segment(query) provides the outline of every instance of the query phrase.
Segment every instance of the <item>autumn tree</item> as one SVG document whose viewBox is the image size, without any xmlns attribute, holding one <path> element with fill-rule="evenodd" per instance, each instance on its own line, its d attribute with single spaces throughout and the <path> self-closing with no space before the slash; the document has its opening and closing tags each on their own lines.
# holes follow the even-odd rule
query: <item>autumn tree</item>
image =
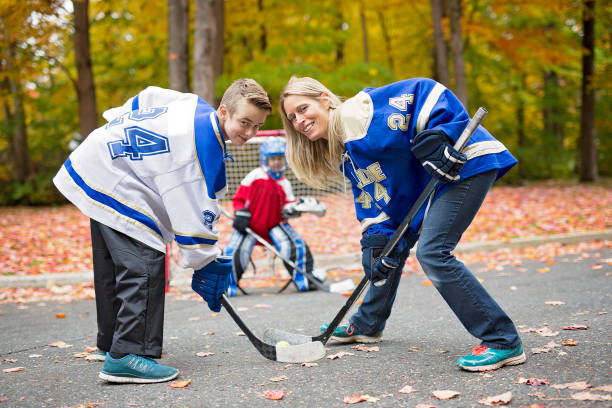
<svg viewBox="0 0 612 408">
<path fill-rule="evenodd" d="M 450 87 L 450 77 L 448 67 L 447 47 L 442 26 L 442 20 L 444 8 L 444 0 L 430 0 L 431 8 L 432 22 L 434 41 L 433 78 L 447 87 Z"/>
<path fill-rule="evenodd" d="M 98 116 L 97 111 L 95 89 L 90 48 L 89 17 L 89 0 L 73 0 L 74 18 L 74 36 L 75 62 L 77 70 L 77 93 L 79 108 L 80 130 L 81 140 L 98 127 Z"/>
<path fill-rule="evenodd" d="M 580 181 L 594 181 L 598 178 L 596 141 L 594 124 L 595 104 L 595 90 L 593 84 L 594 69 L 595 19 L 595 0 L 583 0 L 583 9 L 582 13 L 583 25 L 582 50 L 582 83 L 581 96 L 582 104 L 581 111 L 580 142 Z"/>
<path fill-rule="evenodd" d="M 215 80 L 222 73 L 223 67 L 224 41 L 223 37 L 224 27 L 224 0 L 195 0 L 195 9 L 194 37 L 193 52 L 193 92 L 197 94 L 215 107 L 216 103 L 215 90 Z"/>
<path fill-rule="evenodd" d="M 168 65 L 169 87 L 172 89 L 183 92 L 189 92 L 189 72 L 188 45 L 189 23 L 189 4 L 188 0 L 168 0 L 168 52 L 167 57 Z"/>
</svg>

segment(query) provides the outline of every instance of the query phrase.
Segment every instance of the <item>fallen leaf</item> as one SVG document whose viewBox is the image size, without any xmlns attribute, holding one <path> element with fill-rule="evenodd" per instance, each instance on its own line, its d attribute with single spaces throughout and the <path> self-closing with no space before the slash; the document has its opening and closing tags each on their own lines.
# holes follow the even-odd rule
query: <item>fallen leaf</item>
<svg viewBox="0 0 612 408">
<path fill-rule="evenodd" d="M 533 354 L 546 353 L 551 351 L 555 348 L 557 347 L 561 347 L 561 345 L 554 342 L 555 341 L 551 341 L 548 343 L 543 347 L 541 348 L 532 348 L 532 352 Z"/>
<path fill-rule="evenodd" d="M 286 376 L 280 376 L 276 377 L 270 378 L 270 381 L 273 382 L 278 382 L 283 381 L 288 379 L 288 377 Z"/>
<path fill-rule="evenodd" d="M 578 345 L 578 341 L 573 339 L 569 339 L 562 341 L 562 345 L 567 346 L 576 346 Z"/>
<path fill-rule="evenodd" d="M 573 324 L 571 325 L 562 327 L 563 330 L 587 330 L 588 328 L 588 326 L 584 325 L 579 325 Z"/>
<path fill-rule="evenodd" d="M 61 341 L 58 341 L 48 344 L 48 346 L 62 348 L 69 348 L 73 346 L 70 344 L 66 344 L 65 342 Z"/>
<path fill-rule="evenodd" d="M 354 353 L 339 351 L 341 352 L 339 352 L 335 354 L 331 354 L 327 356 L 327 359 L 333 360 L 341 358 L 347 355 L 354 355 Z"/>
<path fill-rule="evenodd" d="M 553 331 L 548 327 L 543 327 L 541 328 L 536 330 L 536 334 L 537 334 L 544 337 L 548 337 L 557 336 L 559 333 L 559 331 Z"/>
<path fill-rule="evenodd" d="M 197 321 L 201 319 L 201 317 L 197 316 L 193 316 L 195 317 L 190 317 L 189 316 L 188 321 Z"/>
<path fill-rule="evenodd" d="M 266 390 L 262 395 L 266 398 L 272 400 L 280 400 L 282 399 L 290 393 L 285 391 L 279 390 Z"/>
<path fill-rule="evenodd" d="M 560 389 L 565 389 L 578 390 L 582 391 L 588 389 L 592 387 L 592 385 L 587 383 L 586 381 L 579 381 L 577 382 L 566 383 L 560 384 L 555 384 L 551 385 L 551 388 Z"/>
<path fill-rule="evenodd" d="M 561 301 L 547 301 L 544 303 L 548 305 L 552 305 L 556 306 L 558 305 L 562 305 L 566 304 L 565 302 Z"/>
<path fill-rule="evenodd" d="M 490 406 L 503 405 L 507 405 L 512 399 L 512 393 L 509 391 L 495 396 L 487 397 L 478 401 L 480 403 L 484 405 Z"/>
<path fill-rule="evenodd" d="M 437 390 L 432 392 L 433 396 L 441 400 L 447 400 L 452 399 L 460 395 L 460 392 L 452 390 Z"/>
<path fill-rule="evenodd" d="M 301 366 L 304 367 L 313 367 L 318 366 L 318 363 L 310 362 L 304 362 L 306 363 L 301 363 Z"/>
<path fill-rule="evenodd" d="M 237 336 L 245 336 L 245 333 L 243 332 L 235 332 L 234 334 Z"/>
<path fill-rule="evenodd" d="M 81 352 L 72 355 L 73 358 L 85 358 L 89 356 L 91 354 L 86 352 Z"/>
<path fill-rule="evenodd" d="M 64 318 L 66 317 L 65 313 L 58 313 L 54 316 L 57 318 Z"/>
<path fill-rule="evenodd" d="M 39 358 L 43 356 L 39 354 L 38 354 L 31 354 L 27 357 L 32 358 Z"/>
<path fill-rule="evenodd" d="M 588 392 L 580 392 L 571 395 L 571 398 L 575 400 L 588 401 L 612 401 L 612 395 L 607 395 L 599 394 Z"/>
<path fill-rule="evenodd" d="M 368 352 L 379 351 L 379 346 L 367 346 L 364 344 L 360 344 L 356 345 L 350 348 L 360 351 Z"/>
<path fill-rule="evenodd" d="M 415 408 L 437 408 L 437 406 L 431 404 L 425 403 L 420 403 L 415 406 Z"/>
<path fill-rule="evenodd" d="M 432 286 L 432 285 L 431 281 L 427 280 L 426 281 L 422 281 L 421 284 L 421 286 L 425 286 L 427 287 Z"/>
<path fill-rule="evenodd" d="M 0 396 L 0 402 L 5 402 L 9 400 L 9 398 L 4 396 Z"/>
<path fill-rule="evenodd" d="M 549 272 L 550 272 L 550 268 L 546 267 L 542 268 L 537 269 L 537 273 L 544 274 L 545 274 Z"/>
<path fill-rule="evenodd" d="M 419 391 L 410 386 L 411 385 L 406 385 L 398 391 L 398 393 L 407 394 L 413 393 Z"/>
<path fill-rule="evenodd" d="M 376 402 L 380 400 L 380 398 L 373 397 L 367 394 L 355 394 L 351 396 L 345 395 L 344 398 L 344 403 L 347 404 L 354 404 L 362 402 Z"/>
<path fill-rule="evenodd" d="M 272 306 L 267 304 L 256 304 L 252 306 L 252 309 L 269 308 L 273 307 Z"/>
<path fill-rule="evenodd" d="M 198 352 L 197 351 L 196 356 L 201 357 L 206 357 L 211 356 L 215 354 L 214 352 Z"/>
<path fill-rule="evenodd" d="M 8 373 L 24 371 L 26 369 L 23 367 L 15 367 L 11 368 L 3 369 L 4 374 L 5 373 Z"/>
<path fill-rule="evenodd" d="M 249 310 L 249 308 L 247 307 L 238 307 L 236 310 L 239 312 L 244 312 Z"/>
<path fill-rule="evenodd" d="M 608 392 L 612 392 L 612 384 L 606 384 L 608 385 L 604 385 L 593 388 L 593 390 Z"/>
<path fill-rule="evenodd" d="M 215 335 L 215 332 L 205 332 L 201 334 L 204 336 Z"/>
<path fill-rule="evenodd" d="M 98 349 L 98 347 L 86 346 L 86 350 L 88 353 L 92 353 L 97 351 Z"/>
<path fill-rule="evenodd" d="M 169 384 L 170 387 L 175 388 L 184 388 L 188 386 L 191 383 L 191 379 L 186 379 L 188 380 L 175 381 Z"/>
<path fill-rule="evenodd" d="M 548 380 L 544 379 L 539 379 L 534 377 L 524 378 L 519 376 L 517 384 L 525 384 L 533 386 L 548 385 L 550 384 Z"/>
</svg>

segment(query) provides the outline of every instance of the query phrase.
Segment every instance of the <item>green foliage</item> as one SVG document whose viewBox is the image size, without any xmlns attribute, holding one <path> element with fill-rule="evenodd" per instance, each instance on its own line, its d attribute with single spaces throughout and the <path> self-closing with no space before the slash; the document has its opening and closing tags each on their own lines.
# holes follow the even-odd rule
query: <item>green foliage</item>
<svg viewBox="0 0 612 408">
<path fill-rule="evenodd" d="M 521 163 L 504 178 L 505 182 L 518 182 L 524 179 L 575 177 L 579 158 L 581 63 L 581 2 L 566 0 L 551 2 L 547 0 L 465 0 L 463 4 L 464 53 L 470 101 L 469 112 L 473 114 L 479 105 L 490 110 L 484 125 L 518 157 Z M 282 127 L 277 107 L 280 94 L 290 76 L 313 76 L 341 96 L 350 97 L 367 86 L 378 86 L 408 77 L 431 76 L 433 37 L 429 2 L 322 0 L 307 2 L 296 0 L 225 0 L 225 39 L 224 74 L 217 80 L 216 91 L 218 98 L 232 81 L 241 77 L 253 77 L 265 87 L 273 103 L 274 110 L 264 125 L 265 130 Z M 14 122 L 3 116 L 0 126 L 0 205 L 56 202 L 59 198 L 50 181 L 69 153 L 68 142 L 79 135 L 78 106 L 74 83 L 76 75 L 70 2 L 5 0 L 0 7 L 0 28 L 11 35 L 0 36 L 0 62 L 11 61 L 12 71 L 0 77 L 13 79 L 23 96 L 29 150 L 34 172 L 25 184 L 13 182 L 10 145 Z M 167 0 L 89 0 L 91 52 L 99 113 L 120 104 L 148 85 L 167 86 Z M 608 95 L 612 84 L 610 49 L 612 45 L 610 7 L 604 2 L 596 2 L 596 47 L 595 51 L 596 125 L 599 171 L 602 176 L 612 176 L 612 98 Z M 5 88 L 0 88 L 2 102 L 11 109 L 14 95 Z M 545 73 L 556 73 L 558 85 L 544 83 Z M 14 57 L 8 54 L 10 41 L 17 45 Z M 550 123 L 563 126 L 560 133 L 551 132 Z M 446 16 L 442 22 L 448 40 L 449 22 Z M 193 19 L 194 2 L 190 0 L 190 14 Z"/>
</svg>

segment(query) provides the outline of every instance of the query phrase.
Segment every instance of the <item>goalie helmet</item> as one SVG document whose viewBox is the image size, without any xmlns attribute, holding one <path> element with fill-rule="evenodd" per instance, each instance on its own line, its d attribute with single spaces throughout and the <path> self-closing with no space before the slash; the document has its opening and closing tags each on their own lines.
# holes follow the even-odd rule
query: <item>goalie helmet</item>
<svg viewBox="0 0 612 408">
<path fill-rule="evenodd" d="M 286 143 L 284 139 L 280 137 L 271 137 L 261 144 L 259 151 L 259 155 L 261 163 L 264 168 L 271 178 L 277 180 L 283 177 L 284 173 L 286 170 L 286 165 L 285 163 L 281 169 L 275 170 L 271 169 L 268 164 L 268 158 L 274 156 L 280 156 L 285 157 L 286 147 Z"/>
</svg>

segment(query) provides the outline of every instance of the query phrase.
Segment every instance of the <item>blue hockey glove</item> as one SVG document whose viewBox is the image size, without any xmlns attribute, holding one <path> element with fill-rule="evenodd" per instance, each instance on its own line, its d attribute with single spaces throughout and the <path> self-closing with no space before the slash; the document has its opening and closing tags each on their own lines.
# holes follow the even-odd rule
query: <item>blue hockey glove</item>
<svg viewBox="0 0 612 408">
<path fill-rule="evenodd" d="M 251 215 L 247 208 L 246 208 L 235 211 L 235 217 L 232 225 L 235 229 L 243 234 L 246 234 L 246 228 L 249 227 Z"/>
<path fill-rule="evenodd" d="M 207 303 L 209 308 L 215 312 L 219 312 L 221 308 L 220 299 L 223 293 L 228 289 L 230 282 L 230 275 L 232 271 L 232 257 L 217 257 L 216 260 L 210 263 L 201 269 L 195 270 L 192 279 L 192 289 L 201 296 Z"/>
<path fill-rule="evenodd" d="M 392 255 L 396 256 L 388 257 L 386 256 L 382 257 L 378 257 L 375 261 L 372 267 L 371 276 L 371 282 L 376 286 L 376 282 L 387 279 L 390 275 L 399 265 L 400 260 L 396 250 Z"/>
<path fill-rule="evenodd" d="M 459 175 L 460 171 L 467 159 L 466 155 L 456 151 L 451 143 L 451 139 L 441 130 L 432 129 L 421 132 L 413 139 L 412 152 L 416 158 L 418 158 L 425 169 L 429 174 L 441 181 L 448 183 L 459 180 Z"/>
</svg>

